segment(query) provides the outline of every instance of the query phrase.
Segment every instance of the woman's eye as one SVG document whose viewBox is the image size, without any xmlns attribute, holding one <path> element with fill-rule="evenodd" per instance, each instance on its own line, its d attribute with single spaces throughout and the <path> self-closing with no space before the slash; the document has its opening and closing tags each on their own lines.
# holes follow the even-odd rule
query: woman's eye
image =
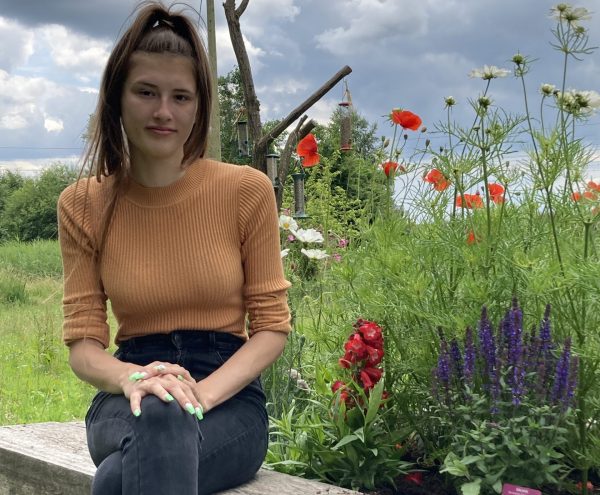
<svg viewBox="0 0 600 495">
<path fill-rule="evenodd" d="M 139 90 L 138 94 L 142 96 L 153 96 L 154 93 L 152 91 L 144 89 L 140 90 Z"/>
<path fill-rule="evenodd" d="M 176 100 L 182 102 L 189 101 L 190 99 L 190 97 L 182 94 L 183 95 L 177 95 L 175 96 Z"/>
</svg>

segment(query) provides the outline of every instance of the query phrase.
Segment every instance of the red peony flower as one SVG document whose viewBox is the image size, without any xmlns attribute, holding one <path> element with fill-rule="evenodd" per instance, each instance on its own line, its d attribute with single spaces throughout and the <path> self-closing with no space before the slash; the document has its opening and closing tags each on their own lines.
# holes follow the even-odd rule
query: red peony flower
<svg viewBox="0 0 600 495">
<path fill-rule="evenodd" d="M 489 183 L 488 188 L 491 200 L 497 204 L 504 203 L 504 194 L 505 190 L 503 186 L 497 183 Z"/>
<path fill-rule="evenodd" d="M 397 109 L 393 109 L 390 115 L 390 118 L 394 124 L 400 125 L 404 129 L 409 129 L 414 131 L 418 130 L 422 123 L 421 118 L 417 115 L 409 111 L 405 110 Z"/>
<path fill-rule="evenodd" d="M 464 194 L 464 198 L 465 206 L 463 206 L 463 196 L 458 195 L 456 199 L 456 207 L 465 207 L 470 209 L 473 208 L 483 208 L 483 202 L 480 195 L 478 194 Z"/>
<path fill-rule="evenodd" d="M 400 169 L 401 172 L 406 172 L 406 167 L 403 165 L 398 164 L 397 162 L 388 161 L 384 163 L 381 166 L 386 176 L 388 177 L 395 174 L 396 170 Z"/>
<path fill-rule="evenodd" d="M 414 483 L 418 485 L 421 485 L 423 481 L 423 473 L 421 472 L 411 472 L 404 476 L 404 480 Z"/>
<path fill-rule="evenodd" d="M 437 191 L 443 191 L 449 187 L 450 183 L 446 178 L 442 172 L 437 169 L 433 169 L 427 173 L 424 178 L 425 181 L 434 185 L 434 189 Z"/>
<path fill-rule="evenodd" d="M 297 148 L 297 153 L 302 159 L 302 166 L 306 168 L 315 166 L 315 165 L 319 164 L 320 158 L 318 151 L 317 143 L 314 135 L 311 133 L 306 136 L 298 143 Z"/>
</svg>

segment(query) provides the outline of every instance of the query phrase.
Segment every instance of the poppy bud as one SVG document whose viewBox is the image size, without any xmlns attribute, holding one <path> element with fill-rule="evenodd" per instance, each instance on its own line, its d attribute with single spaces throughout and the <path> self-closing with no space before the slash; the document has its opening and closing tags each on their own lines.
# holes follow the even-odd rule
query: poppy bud
<svg viewBox="0 0 600 495">
<path fill-rule="evenodd" d="M 383 147 L 385 148 L 390 145 L 390 141 L 389 139 L 385 139 L 383 142 Z"/>
<path fill-rule="evenodd" d="M 424 126 L 421 128 L 421 132 L 423 133 L 427 132 L 427 128 L 428 127 Z"/>
<path fill-rule="evenodd" d="M 430 146 L 430 139 L 426 139 L 425 144 L 426 148 Z"/>
<path fill-rule="evenodd" d="M 408 138 L 408 134 L 404 134 L 403 136 L 404 140 L 407 140 Z"/>
</svg>

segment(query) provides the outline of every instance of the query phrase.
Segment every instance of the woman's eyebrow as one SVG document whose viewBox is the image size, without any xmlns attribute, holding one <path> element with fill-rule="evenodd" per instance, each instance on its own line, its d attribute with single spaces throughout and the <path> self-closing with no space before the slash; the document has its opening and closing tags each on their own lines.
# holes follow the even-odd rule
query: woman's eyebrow
<svg viewBox="0 0 600 495">
<path fill-rule="evenodd" d="M 135 81 L 134 80 L 133 85 L 142 85 L 157 89 L 159 88 L 159 86 L 155 84 L 145 81 L 141 80 L 139 81 Z M 194 93 L 190 89 L 184 88 L 174 88 L 173 91 L 180 92 L 186 92 L 192 94 Z"/>
</svg>

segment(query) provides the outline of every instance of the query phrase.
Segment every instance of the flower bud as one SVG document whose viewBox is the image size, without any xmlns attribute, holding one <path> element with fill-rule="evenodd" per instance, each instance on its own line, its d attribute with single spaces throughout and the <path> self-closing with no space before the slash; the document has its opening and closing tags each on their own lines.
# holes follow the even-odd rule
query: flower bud
<svg viewBox="0 0 600 495">
<path fill-rule="evenodd" d="M 421 128 L 421 132 L 423 133 L 427 132 L 427 128 L 428 127 L 424 126 Z"/>
<path fill-rule="evenodd" d="M 514 55 L 512 59 L 513 63 L 514 63 L 518 66 L 524 64 L 525 60 L 526 59 L 522 56 L 524 55 L 518 54 L 518 53 Z"/>
<path fill-rule="evenodd" d="M 450 107 L 456 104 L 454 97 L 450 96 L 444 98 L 445 103 L 447 107 Z"/>
<path fill-rule="evenodd" d="M 384 139 L 383 143 L 383 147 L 385 148 L 389 146 L 390 142 L 389 138 L 385 139 Z"/>
<path fill-rule="evenodd" d="M 430 139 L 426 139 L 425 144 L 426 148 L 428 148 L 429 147 L 431 142 Z"/>
<path fill-rule="evenodd" d="M 403 136 L 404 140 L 407 140 L 408 138 L 408 134 L 405 133 Z"/>
</svg>

